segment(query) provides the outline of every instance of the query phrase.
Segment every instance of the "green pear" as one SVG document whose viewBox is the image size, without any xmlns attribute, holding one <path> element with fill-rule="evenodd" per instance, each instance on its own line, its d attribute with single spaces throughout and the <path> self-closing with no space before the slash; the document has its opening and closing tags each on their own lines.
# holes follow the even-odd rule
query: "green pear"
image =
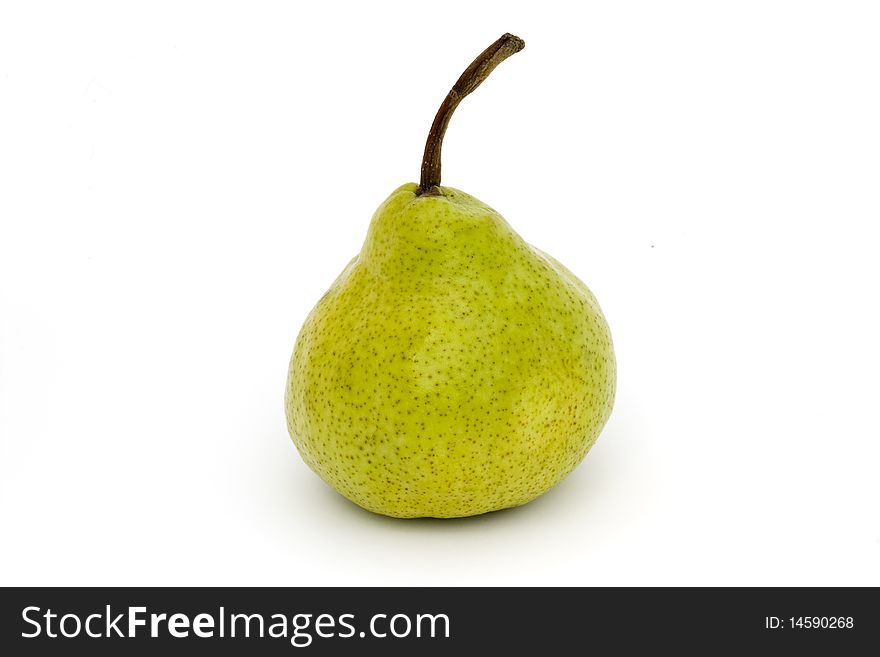
<svg viewBox="0 0 880 657">
<path fill-rule="evenodd" d="M 525 504 L 551 489 L 578 465 L 595 441 L 611 413 L 615 390 L 616 367 L 608 325 L 594 296 L 576 276 L 551 257 L 526 243 L 496 211 L 464 192 L 440 185 L 440 148 L 449 117 L 461 99 L 477 87 L 501 61 L 525 46 L 519 38 L 506 34 L 481 54 L 456 83 L 437 115 L 425 151 L 420 184 L 406 184 L 395 190 L 375 212 L 360 254 L 349 263 L 304 322 L 290 362 L 285 403 L 289 433 L 307 465 L 344 496 L 367 510 L 394 517 L 464 517 Z"/>
</svg>

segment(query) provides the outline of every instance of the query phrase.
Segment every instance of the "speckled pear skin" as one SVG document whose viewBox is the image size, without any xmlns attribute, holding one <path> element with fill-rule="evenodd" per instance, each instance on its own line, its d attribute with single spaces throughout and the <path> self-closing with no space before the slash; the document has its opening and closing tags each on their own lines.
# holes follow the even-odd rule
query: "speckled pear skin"
<svg viewBox="0 0 880 657">
<path fill-rule="evenodd" d="M 616 367 L 609 329 L 594 296 L 566 267 L 523 241 L 497 212 L 462 191 L 442 186 L 438 196 L 417 196 L 415 183 L 398 188 L 376 211 L 360 254 L 352 260 L 311 312 L 300 332 L 290 364 L 285 401 L 289 432 L 304 461 L 325 481 L 350 500 L 368 510 L 393 517 L 461 517 L 522 505 L 543 494 L 570 473 L 590 449 L 611 413 L 615 393 Z"/>
</svg>

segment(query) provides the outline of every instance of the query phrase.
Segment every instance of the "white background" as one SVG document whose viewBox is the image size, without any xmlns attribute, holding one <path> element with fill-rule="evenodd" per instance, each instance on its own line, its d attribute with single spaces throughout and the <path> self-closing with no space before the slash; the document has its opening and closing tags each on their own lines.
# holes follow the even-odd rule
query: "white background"
<svg viewBox="0 0 880 657">
<path fill-rule="evenodd" d="M 880 312 L 878 308 L 880 213 L 880 10 L 872 2 L 632 2 L 584 3 L 446 2 L 438 3 L 100 3 L 8 3 L 0 16 L 0 584 L 160 585 L 453 584 L 880 585 Z M 611 325 L 619 362 L 619 393 L 612 419 L 584 463 L 556 489 L 527 507 L 470 519 L 399 521 L 368 514 L 338 496 L 306 468 L 286 434 L 282 405 L 287 363 L 298 329 L 309 310 L 361 245 L 372 211 L 398 185 L 416 179 L 426 132 L 444 94 L 471 59 L 505 30 L 521 35 L 528 44 L 458 109 L 446 139 L 443 180 L 496 207 L 525 238 L 572 268 L 596 293 Z"/>
</svg>

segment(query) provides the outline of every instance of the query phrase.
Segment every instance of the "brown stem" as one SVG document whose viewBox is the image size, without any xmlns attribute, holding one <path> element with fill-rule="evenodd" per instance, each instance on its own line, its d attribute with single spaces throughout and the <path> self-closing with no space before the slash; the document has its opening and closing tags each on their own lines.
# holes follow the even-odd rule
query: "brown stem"
<svg viewBox="0 0 880 657">
<path fill-rule="evenodd" d="M 428 136 L 422 161 L 420 183 L 415 195 L 438 195 L 441 178 L 441 151 L 443 139 L 451 117 L 460 102 L 480 85 L 498 65 L 507 58 L 523 49 L 525 45 L 523 40 L 507 32 L 479 55 L 462 74 L 450 91 L 438 110 Z"/>
</svg>

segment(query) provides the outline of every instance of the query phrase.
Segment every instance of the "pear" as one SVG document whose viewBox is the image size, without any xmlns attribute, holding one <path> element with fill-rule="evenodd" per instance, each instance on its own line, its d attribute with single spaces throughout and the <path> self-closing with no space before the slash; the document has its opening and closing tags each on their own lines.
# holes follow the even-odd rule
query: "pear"
<svg viewBox="0 0 880 657">
<path fill-rule="evenodd" d="M 575 275 L 551 257 L 526 243 L 496 211 L 463 191 L 440 185 L 440 147 L 450 116 L 462 98 L 475 89 L 502 60 L 525 47 L 522 39 L 506 33 L 471 64 L 446 97 L 428 137 L 419 185 L 408 183 L 395 190 L 375 212 L 360 254 L 351 260 L 304 322 L 290 362 L 285 400 L 288 429 L 299 452 L 310 468 L 346 498 L 372 512 L 400 518 L 469 516 L 524 504 L 548 491 L 576 467 L 592 446 L 611 413 L 617 372 L 608 325 L 593 294 Z"/>
</svg>

